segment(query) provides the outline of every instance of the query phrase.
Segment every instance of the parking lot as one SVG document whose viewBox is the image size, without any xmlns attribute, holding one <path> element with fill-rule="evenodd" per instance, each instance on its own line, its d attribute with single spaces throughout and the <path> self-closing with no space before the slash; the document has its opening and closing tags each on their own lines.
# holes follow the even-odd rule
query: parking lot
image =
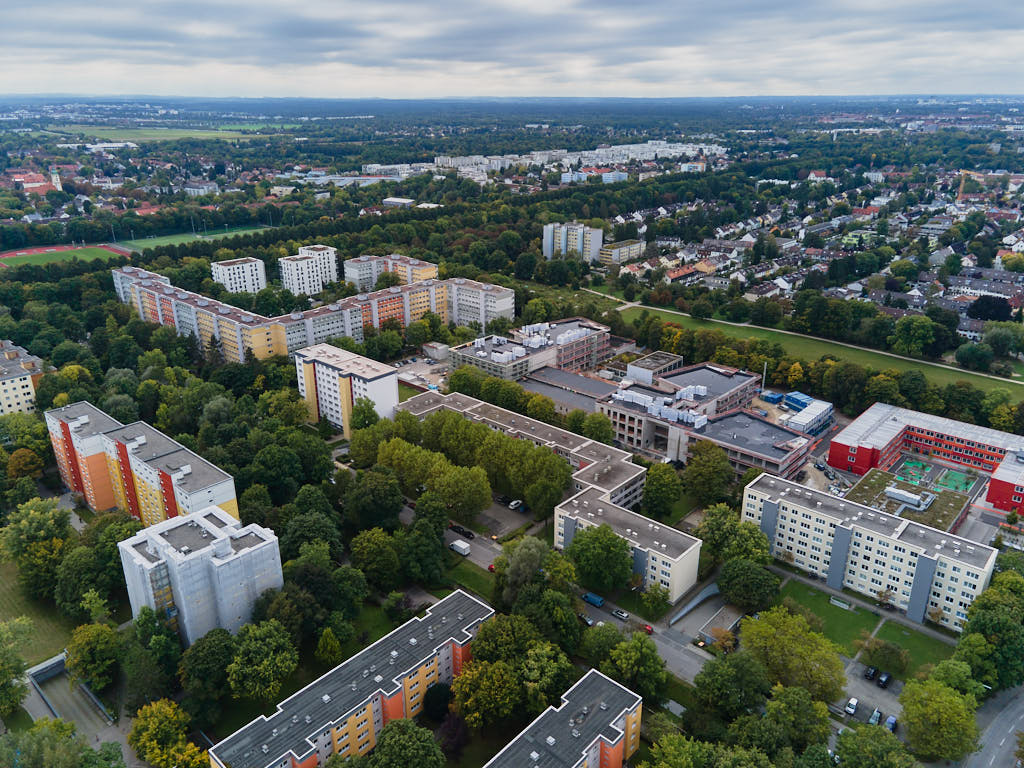
<svg viewBox="0 0 1024 768">
<path fill-rule="evenodd" d="M 431 384 L 443 389 L 448 370 L 448 361 L 435 361 L 429 358 L 416 355 L 416 362 L 407 362 L 410 358 L 396 361 L 395 366 L 401 376 L 408 377 L 412 383 L 425 387 Z"/>
<path fill-rule="evenodd" d="M 890 714 L 900 718 L 901 708 L 899 702 L 899 696 L 903 688 L 903 682 L 893 678 L 886 689 L 879 688 L 876 680 L 865 680 L 864 675 L 866 666 L 858 662 L 851 662 L 847 669 L 846 697 L 835 704 L 842 711 L 850 697 L 855 697 L 860 701 L 855 716 L 843 715 L 847 719 L 868 722 L 874 708 L 878 708 L 882 713 L 879 724 L 883 724 Z"/>
</svg>

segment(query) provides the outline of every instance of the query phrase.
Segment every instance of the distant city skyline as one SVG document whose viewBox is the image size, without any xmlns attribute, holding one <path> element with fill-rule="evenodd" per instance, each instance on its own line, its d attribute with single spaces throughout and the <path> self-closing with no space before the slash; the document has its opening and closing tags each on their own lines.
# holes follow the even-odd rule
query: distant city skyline
<svg viewBox="0 0 1024 768">
<path fill-rule="evenodd" d="M 1024 46 L 1024 3 L 1002 0 L 968 4 L 947 0 L 863 0 L 788 0 L 772 4 L 725 0 L 711 4 L 658 0 L 632 5 L 600 0 L 565 2 L 525 0 L 420 3 L 398 0 L 356 4 L 347 0 L 311 0 L 299 6 L 255 0 L 183 1 L 157 4 L 114 2 L 97 5 L 50 0 L 22 6 L 5 16 L 5 44 L 0 52 L 0 94 L 135 94 L 197 96 L 389 97 L 393 98 L 519 96 L 664 97 L 790 95 L 1019 93 L 1023 87 L 1012 55 Z"/>
</svg>

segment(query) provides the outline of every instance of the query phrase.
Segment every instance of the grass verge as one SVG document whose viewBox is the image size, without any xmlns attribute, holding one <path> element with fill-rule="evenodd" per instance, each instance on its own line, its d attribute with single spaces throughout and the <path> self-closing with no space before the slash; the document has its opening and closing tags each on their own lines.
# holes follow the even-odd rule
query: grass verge
<svg viewBox="0 0 1024 768">
<path fill-rule="evenodd" d="M 936 664 L 950 657 L 955 647 L 898 623 L 887 620 L 875 635 L 879 638 L 894 643 L 907 650 L 910 657 L 910 663 L 905 673 L 897 676 L 906 679 L 912 679 L 923 666 Z"/>
<path fill-rule="evenodd" d="M 448 575 L 457 585 L 466 589 L 486 600 L 490 599 L 493 589 L 493 575 L 489 572 L 471 562 L 466 558 L 456 555 L 452 556 L 459 559 L 448 571 Z"/>
<path fill-rule="evenodd" d="M 25 660 L 31 666 L 55 655 L 65 647 L 76 624 L 59 613 L 55 606 L 49 604 L 28 599 L 22 592 L 18 583 L 18 569 L 12 562 L 0 562 L 0 622 L 26 615 L 33 622 L 33 632 L 23 650 Z"/>
<path fill-rule="evenodd" d="M 846 610 L 831 603 L 829 595 L 795 580 L 791 580 L 781 590 L 782 598 L 789 597 L 810 610 L 824 621 L 823 634 L 839 646 L 844 654 L 852 658 L 856 652 L 854 641 L 858 639 L 862 630 L 870 632 L 878 622 L 879 617 L 871 612 L 857 608 Z"/>
</svg>

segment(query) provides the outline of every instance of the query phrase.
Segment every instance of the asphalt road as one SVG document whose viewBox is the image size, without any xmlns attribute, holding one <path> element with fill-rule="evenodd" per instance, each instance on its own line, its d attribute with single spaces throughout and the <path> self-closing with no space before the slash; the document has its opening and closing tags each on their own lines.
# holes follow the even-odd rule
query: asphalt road
<svg viewBox="0 0 1024 768">
<path fill-rule="evenodd" d="M 1015 765 L 1014 752 L 1016 748 L 1016 734 L 1018 730 L 1024 730 L 1024 699 L 1019 688 L 1002 695 L 1011 696 L 1006 700 L 994 700 L 986 703 L 985 709 L 991 707 L 997 710 L 980 737 L 981 749 L 968 757 L 964 763 L 964 768 L 1011 768 Z"/>
</svg>

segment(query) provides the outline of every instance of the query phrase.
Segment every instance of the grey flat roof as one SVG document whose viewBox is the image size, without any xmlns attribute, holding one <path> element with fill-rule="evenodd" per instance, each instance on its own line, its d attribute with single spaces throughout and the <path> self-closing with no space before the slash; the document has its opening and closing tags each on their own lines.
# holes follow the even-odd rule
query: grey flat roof
<svg viewBox="0 0 1024 768">
<path fill-rule="evenodd" d="M 133 450 L 129 450 L 130 455 L 134 456 L 148 463 L 158 457 L 183 448 L 181 445 L 144 421 L 138 421 L 107 431 L 105 436 L 122 443 L 128 443 L 139 437 L 145 437 L 145 443 Z"/>
<path fill-rule="evenodd" d="M 527 378 L 519 382 L 523 389 L 530 392 L 548 397 L 556 403 L 564 406 L 570 410 L 579 409 L 588 413 L 596 411 L 595 397 L 549 384 L 543 381 L 538 381 L 531 378 Z"/>
<path fill-rule="evenodd" d="M 105 432 L 122 426 L 121 423 L 87 401 L 82 401 L 50 410 L 45 413 L 65 422 L 69 422 L 81 416 L 85 415 L 89 417 L 88 424 L 72 431 L 76 435 L 85 437 Z"/>
<path fill-rule="evenodd" d="M 544 366 L 530 373 L 527 377 L 525 382 L 521 382 L 525 387 L 526 382 L 535 381 L 558 387 L 594 398 L 603 396 L 616 391 L 617 385 L 613 383 L 591 377 L 573 373 L 549 366 Z"/>
<path fill-rule="evenodd" d="M 612 725 L 641 702 L 641 697 L 595 670 L 591 670 L 564 694 L 558 708 L 550 707 L 486 764 L 484 768 L 573 768 L 581 763 L 587 750 L 597 739 L 602 738 L 611 744 L 624 737 L 624 733 Z"/>
<path fill-rule="evenodd" d="M 185 465 L 189 465 L 191 472 L 175 482 L 176 486 L 187 492 L 192 492 L 204 489 L 230 478 L 230 475 L 165 435 L 157 429 L 142 421 L 138 421 L 106 432 L 105 436 L 123 443 L 127 443 L 140 436 L 144 436 L 146 440 L 145 444 L 129 453 L 157 469 L 172 475 Z"/>
<path fill-rule="evenodd" d="M 656 351 L 627 364 L 643 369 L 655 371 L 661 370 L 682 360 L 681 356 L 663 351 Z"/>
<path fill-rule="evenodd" d="M 807 442 L 806 437 L 777 425 L 767 420 L 743 411 L 732 411 L 710 420 L 705 426 L 697 430 L 688 430 L 696 436 L 709 438 L 725 444 L 736 446 L 745 452 L 752 452 L 772 458 L 782 459 Z"/>
<path fill-rule="evenodd" d="M 278 764 L 290 751 L 300 758 L 314 749 L 306 738 L 322 732 L 340 720 L 344 720 L 353 709 L 366 703 L 377 693 L 390 694 L 400 686 L 394 681 L 434 656 L 434 650 L 453 640 L 464 643 L 471 639 L 470 629 L 494 613 L 489 606 L 460 590 L 456 591 L 429 608 L 425 617 L 412 619 L 342 663 L 279 704 L 275 713 L 268 717 L 260 716 L 209 750 L 222 764 L 237 768 L 262 768 Z"/>
<path fill-rule="evenodd" d="M 186 546 L 191 553 L 211 545 L 213 541 L 208 534 L 204 537 L 202 533 L 206 530 L 188 524 L 187 518 L 183 518 L 181 524 L 167 529 L 157 534 L 178 552 L 184 554 L 183 550 Z"/>
<path fill-rule="evenodd" d="M 23 348 L 8 340 L 1 340 L 0 345 L 0 379 L 17 378 L 43 373 L 45 369 L 43 362 L 39 357 L 30 354 Z M 25 363 L 31 364 L 31 371 L 23 367 Z M 12 353 L 14 357 L 8 358 L 7 353 Z"/>
<path fill-rule="evenodd" d="M 721 396 L 755 379 L 754 375 L 742 372 L 734 373 L 726 369 L 707 364 L 695 368 L 673 372 L 661 377 L 680 388 L 693 385 L 702 385 L 707 387 L 707 397 L 699 399 L 713 399 Z"/>
</svg>

